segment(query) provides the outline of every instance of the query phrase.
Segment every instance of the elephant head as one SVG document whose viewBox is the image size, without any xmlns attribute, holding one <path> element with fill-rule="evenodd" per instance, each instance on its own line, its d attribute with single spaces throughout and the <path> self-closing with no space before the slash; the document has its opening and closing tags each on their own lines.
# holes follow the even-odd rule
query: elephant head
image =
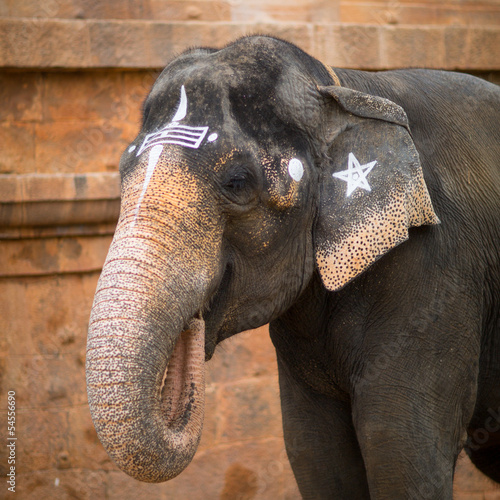
<svg viewBox="0 0 500 500">
<path fill-rule="evenodd" d="M 403 109 L 392 102 L 324 82 L 331 81 L 324 66 L 290 44 L 267 37 L 247 37 L 221 50 L 195 49 L 180 56 L 164 69 L 144 104 L 142 131 L 121 157 L 122 205 L 118 224 L 98 285 L 90 319 L 87 353 L 87 385 L 92 418 L 102 444 L 119 466 L 132 477 L 151 482 L 166 481 L 181 472 L 192 459 L 200 438 L 203 418 L 203 364 L 212 357 L 216 344 L 238 332 L 266 324 L 287 311 L 318 272 L 330 292 L 343 287 L 382 255 L 408 237 L 408 227 L 437 223 Z"/>
</svg>

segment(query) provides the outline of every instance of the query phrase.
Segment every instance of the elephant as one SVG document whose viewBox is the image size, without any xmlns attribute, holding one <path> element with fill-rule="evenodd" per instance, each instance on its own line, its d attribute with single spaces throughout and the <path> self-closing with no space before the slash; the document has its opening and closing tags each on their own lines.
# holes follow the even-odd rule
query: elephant
<svg viewBox="0 0 500 500">
<path fill-rule="evenodd" d="M 177 476 L 192 460 L 200 438 L 204 415 L 204 366 L 219 343 L 240 332 L 270 324 L 270 336 L 276 350 L 285 447 L 302 497 L 308 499 L 451 499 L 455 463 L 464 447 L 474 464 L 492 479 L 500 482 L 500 90 L 496 85 L 467 74 L 425 69 L 407 69 L 373 72 L 329 67 L 291 43 L 271 36 L 256 35 L 240 38 L 222 48 L 192 48 L 173 59 L 159 75 L 144 103 L 141 130 L 120 158 L 121 208 L 116 229 L 96 290 L 89 323 L 86 366 L 88 400 L 94 425 L 107 454 L 129 475 L 145 482 L 162 482 Z"/>
</svg>

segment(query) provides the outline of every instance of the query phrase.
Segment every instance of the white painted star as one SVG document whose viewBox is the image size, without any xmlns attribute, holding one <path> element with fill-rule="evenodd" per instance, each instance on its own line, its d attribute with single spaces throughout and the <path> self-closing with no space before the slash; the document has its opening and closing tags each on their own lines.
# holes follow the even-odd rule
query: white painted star
<svg viewBox="0 0 500 500">
<path fill-rule="evenodd" d="M 371 192 L 371 188 L 367 180 L 367 176 L 377 163 L 377 160 L 368 163 L 362 166 L 351 151 L 348 157 L 348 169 L 337 173 L 334 173 L 333 176 L 347 182 L 347 191 L 346 196 L 349 197 L 358 187 Z"/>
</svg>

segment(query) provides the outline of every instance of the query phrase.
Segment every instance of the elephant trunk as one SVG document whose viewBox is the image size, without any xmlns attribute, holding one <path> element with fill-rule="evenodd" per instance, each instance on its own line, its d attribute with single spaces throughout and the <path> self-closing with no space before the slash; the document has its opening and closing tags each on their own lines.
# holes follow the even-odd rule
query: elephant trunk
<svg viewBox="0 0 500 500">
<path fill-rule="evenodd" d="M 87 351 L 87 382 L 89 403 L 94 424 L 100 439 L 108 453 L 121 469 L 137 479 L 149 482 L 161 482 L 175 477 L 189 464 L 197 448 L 201 434 L 204 412 L 204 369 L 205 349 L 204 324 L 202 319 L 192 319 L 184 332 L 180 317 L 160 324 L 161 313 L 153 321 L 142 319 L 152 314 L 138 296 L 117 287 L 107 288 L 102 284 L 97 291 L 89 328 Z M 117 292 L 121 295 L 118 302 L 114 296 Z"/>
<path fill-rule="evenodd" d="M 110 456 L 123 471 L 137 479 L 148 482 L 166 481 L 178 475 L 191 462 L 200 440 L 204 413 L 204 382 L 205 334 L 200 312 L 219 276 L 216 239 L 212 230 L 211 241 L 196 240 L 193 234 L 200 231 L 201 219 L 195 220 L 189 215 L 190 207 L 182 206 L 166 220 L 177 222 L 171 231 L 166 230 L 165 218 L 155 221 L 154 217 L 136 217 L 133 205 L 122 200 L 122 215 L 97 287 L 89 325 L 86 364 L 88 397 L 92 418 L 100 440 Z M 182 245 L 179 226 L 189 230 Z"/>
</svg>

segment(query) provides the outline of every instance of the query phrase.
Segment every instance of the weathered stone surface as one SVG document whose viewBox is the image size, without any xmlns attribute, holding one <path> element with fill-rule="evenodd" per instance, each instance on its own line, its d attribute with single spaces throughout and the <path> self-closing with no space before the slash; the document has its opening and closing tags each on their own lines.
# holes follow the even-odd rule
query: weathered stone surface
<svg viewBox="0 0 500 500">
<path fill-rule="evenodd" d="M 122 152 L 132 139 L 137 131 L 135 126 L 122 122 L 96 122 L 74 121 L 72 122 L 44 122 L 36 125 L 36 165 L 40 167 L 42 172 L 58 172 L 77 173 L 89 171 L 116 171 L 118 162 Z"/>
<path fill-rule="evenodd" d="M 3 250 L 0 254 L 0 277 L 26 275 L 41 275 L 99 271 L 103 261 L 106 257 L 111 240 L 111 236 L 104 238 L 100 236 L 87 236 L 83 238 L 74 237 L 56 238 L 43 238 L 27 244 L 25 240 L 13 239 L 2 243 Z"/>
<path fill-rule="evenodd" d="M 17 478 L 17 482 L 16 493 L 18 497 L 28 500 L 72 500 L 76 499 L 81 500 L 107 499 L 107 475 L 104 471 L 82 470 L 73 470 L 49 469 L 21 474 Z"/>
<path fill-rule="evenodd" d="M 91 64 L 89 31 L 87 23 L 82 21 L 53 20 L 29 18 L 19 19 L 0 18 L 0 67 L 50 67 L 54 68 L 69 67 L 87 67 Z"/>
<path fill-rule="evenodd" d="M 57 73 L 48 73 L 43 76 L 44 90 L 43 108 L 44 108 L 43 121 L 69 122 L 80 121 L 84 122 L 123 119 L 120 112 L 123 108 L 127 97 L 123 87 L 123 73 L 104 71 L 84 73 L 79 72 Z"/>
<path fill-rule="evenodd" d="M 68 383 L 75 373 L 81 373 L 85 354 L 87 325 L 99 272 L 89 273 L 35 277 L 12 277 L 1 282 L 2 297 L 9 300 L 0 300 L 0 318 L 2 318 L 2 335 L 0 335 L 0 358 L 16 359 L 20 362 L 26 361 L 34 369 L 39 368 L 33 375 L 37 377 L 37 383 L 52 383 L 49 374 L 45 372 L 47 360 L 53 360 L 54 364 L 62 356 L 79 357 L 80 366 L 75 363 L 73 373 L 67 376 Z M 26 397 L 39 397 L 27 388 Z M 16 385 L 18 380 L 12 376 L 11 382 Z M 11 375 L 7 373 L 3 377 L 4 382 Z M 13 360 L 12 369 L 17 371 Z M 10 390 L 5 384 L 2 389 Z"/>
<path fill-rule="evenodd" d="M 41 73 L 22 73 L 0 74 L 0 102 L 3 104 L 0 107 L 0 122 L 6 121 L 15 122 L 33 122 L 42 120 L 42 109 L 43 79 Z"/>
<path fill-rule="evenodd" d="M 476 498 L 482 500 L 496 500 L 500 499 L 500 486 L 488 478 L 475 468 L 471 463 L 465 452 L 462 452 L 458 459 L 456 469 L 454 484 L 454 500 L 475 500 Z"/>
<path fill-rule="evenodd" d="M 0 173 L 10 173 L 25 174 L 33 172 L 67 172 L 116 171 L 121 153 L 139 131 L 142 103 L 157 75 L 157 71 L 133 72 L 104 72 L 91 73 L 64 72 L 52 73 L 25 73 L 21 79 L 20 73 L 4 73 L 0 75 L 0 99 L 6 103 L 0 111 L 0 140 L 2 144 L 2 154 L 0 158 Z"/>
<path fill-rule="evenodd" d="M 381 63 L 380 61 L 381 55 L 380 42 L 381 34 L 379 28 L 374 26 L 363 26 L 329 24 L 325 25 L 319 25 L 315 27 L 315 56 L 327 64 L 338 67 L 372 69 L 380 68 Z"/>
<path fill-rule="evenodd" d="M 382 24 L 425 25 L 437 24 L 442 25 L 500 25 L 499 7 L 497 2 L 491 1 L 438 2 L 433 0 L 420 2 L 411 0 L 397 1 L 388 0 L 379 2 L 366 2 L 356 1 L 340 2 L 340 19 L 346 23 Z"/>
<path fill-rule="evenodd" d="M 7 358 L 5 366 L 6 374 L 2 382 L 4 390 L 16 390 L 16 404 L 19 411 L 31 411 L 38 408 L 46 410 L 56 410 L 86 404 L 86 394 L 84 368 L 82 364 L 84 350 L 81 354 L 55 357 L 47 356 L 11 356 Z M 36 439 L 36 434 L 26 431 L 31 439 Z M 23 429 L 21 423 L 19 429 Z"/>
<path fill-rule="evenodd" d="M 423 66 L 476 71 L 498 84 L 500 65 L 500 5 L 497 0 L 455 0 L 445 3 L 434 0 L 308 0 L 239 2 L 226 0 L 138 0 L 133 2 L 82 0 L 6 0 L 0 3 L 0 175 L 0 200 L 0 420 L 6 422 L 6 393 L 16 390 L 17 486 L 18 497 L 29 499 L 225 499 L 300 499 L 283 447 L 275 354 L 266 327 L 224 341 L 207 367 L 206 416 L 200 448 L 192 464 L 180 476 L 167 484 L 153 485 L 136 482 L 117 469 L 98 440 L 86 402 L 84 367 L 87 323 L 98 276 L 118 213 L 119 180 L 117 170 L 120 154 L 140 129 L 142 102 L 162 67 L 180 52 L 194 45 L 220 47 L 241 35 L 266 32 L 290 40 L 328 64 L 344 67 L 373 70 L 407 66 Z M 454 492 L 455 500 L 500 500 L 500 490 L 462 456 L 458 462 Z M 0 447 L 0 475 L 5 476 L 7 462 L 6 447 Z"/>
<path fill-rule="evenodd" d="M 48 0 L 44 2 L 5 0 L 0 6 L 0 15 L 7 17 L 62 18 L 71 19 L 147 19 L 185 21 L 224 21 L 255 22 L 266 21 L 281 22 L 289 20 L 307 22 L 312 21 L 375 24 L 422 24 L 499 25 L 499 5 L 495 0 L 452 0 L 445 3 L 434 0 L 336 0 L 293 0 L 285 3 L 281 0 L 256 0 L 252 2 L 240 2 L 224 0 L 139 0 L 132 2 L 125 2 L 118 0 L 109 0 L 102 2 L 91 0 Z"/>
<path fill-rule="evenodd" d="M 0 259 L 6 266 L 0 266 L 0 275 L 44 274 L 56 272 L 70 272 L 99 269 L 103 255 L 109 242 L 102 243 L 99 238 L 84 240 L 89 243 L 89 251 L 74 251 L 80 244 L 75 238 L 65 241 L 62 237 L 85 235 L 112 235 L 118 218 L 120 198 L 120 183 L 118 173 L 86 173 L 77 175 L 67 174 L 53 174 L 0 175 L 0 239 L 5 239 L 5 250 Z M 41 240 L 26 242 L 22 237 L 37 236 Z M 52 259 L 45 258 L 51 251 L 53 255 Z M 29 273 L 25 268 L 28 264 L 31 268 Z M 58 231 L 49 228 L 59 226 Z M 81 257 L 82 263 L 77 262 Z"/>
<path fill-rule="evenodd" d="M 79 175 L 58 173 L 53 175 L 41 174 L 15 175 L 0 175 L 0 198 L 3 203 L 26 203 L 66 201 L 114 200 L 120 197 L 120 181 L 117 173 L 87 173 Z"/>
<path fill-rule="evenodd" d="M 274 436 L 281 436 L 281 413 L 277 378 L 263 377 L 255 380 L 242 380 L 232 384 L 227 384 L 220 390 L 218 411 L 223 417 L 223 422 L 218 431 L 220 442 L 233 442 L 243 438 L 253 440 Z"/>
<path fill-rule="evenodd" d="M 232 13 L 233 7 L 229 1 L 195 0 L 177 1 L 149 0 L 151 15 L 150 19 L 174 21 L 230 21 L 232 18 Z"/>
<path fill-rule="evenodd" d="M 0 122 L 0 144 L 2 144 L 2 153 L 0 156 L 0 174 L 25 173 L 35 170 L 36 166 L 35 157 L 35 140 L 34 136 L 35 126 L 33 123 L 29 123 L 13 121 Z"/>
<path fill-rule="evenodd" d="M 425 26 L 411 27 L 389 26 L 381 32 L 383 50 L 381 54 L 380 65 L 384 68 L 412 67 L 431 68 L 437 68 L 441 69 L 445 68 L 444 36 L 445 30 L 442 28 L 437 28 Z"/>
<path fill-rule="evenodd" d="M 243 22 L 176 22 L 133 20 L 92 20 L 84 21 L 0 18 L 0 67 L 58 68 L 65 67 L 78 69 L 91 68 L 160 68 L 181 51 L 195 45 L 220 47 L 239 36 L 255 33 L 268 33 L 297 43 L 305 50 L 316 56 L 322 54 L 316 48 L 316 31 L 319 37 L 320 49 L 325 30 L 334 33 L 338 31 L 342 43 L 336 43 L 337 57 L 329 62 L 335 65 L 346 60 L 348 67 L 363 68 L 366 64 L 365 49 L 378 51 L 377 57 L 368 56 L 368 60 L 379 62 L 368 66 L 380 69 L 415 66 L 467 69 L 461 56 L 452 51 L 446 55 L 444 40 L 448 32 L 456 29 L 451 25 L 399 25 L 389 19 L 394 15 L 387 11 L 374 26 L 365 24 L 345 25 L 341 23 L 307 22 L 289 19 L 285 22 L 272 22 L 264 15 L 253 23 Z M 469 62 L 477 69 L 499 69 L 499 50 L 500 26 L 469 26 L 462 28 L 471 40 Z M 373 27 L 378 29 L 379 46 L 374 46 Z M 354 39 L 347 43 L 342 36 L 344 30 L 346 37 L 354 33 Z"/>
<path fill-rule="evenodd" d="M 277 375 L 276 355 L 269 336 L 269 331 L 267 326 L 258 329 L 245 332 L 230 338 L 221 343 L 216 352 L 212 361 L 207 364 L 207 383 L 215 384 L 218 383 L 222 384 L 241 379 L 254 379 L 257 377 L 272 377 Z M 237 359 L 237 364 L 233 361 Z"/>
<path fill-rule="evenodd" d="M 16 453 L 17 473 L 22 474 L 37 471 L 52 469 L 58 469 L 58 456 L 67 450 L 67 438 L 69 432 L 67 414 L 66 410 L 51 410 L 39 408 L 33 409 L 26 410 L 18 409 L 16 413 Z"/>
<path fill-rule="evenodd" d="M 88 23 L 90 42 L 90 58 L 91 64 L 97 67 L 141 67 L 146 68 L 151 67 L 151 63 L 149 45 L 150 41 L 149 34 L 150 23 L 146 22 L 132 21 L 116 21 L 93 21 Z"/>
<path fill-rule="evenodd" d="M 273 438 L 252 442 L 219 447 L 197 454 L 187 469 L 176 478 L 162 485 L 154 485 L 136 484 L 123 473 L 110 473 L 109 500 L 125 500 L 137 498 L 137 494 L 151 495 L 159 499 L 186 499 L 195 500 L 218 499 L 232 500 L 237 498 L 261 500 L 296 500 L 300 499 L 286 456 L 282 439 Z"/>
</svg>

